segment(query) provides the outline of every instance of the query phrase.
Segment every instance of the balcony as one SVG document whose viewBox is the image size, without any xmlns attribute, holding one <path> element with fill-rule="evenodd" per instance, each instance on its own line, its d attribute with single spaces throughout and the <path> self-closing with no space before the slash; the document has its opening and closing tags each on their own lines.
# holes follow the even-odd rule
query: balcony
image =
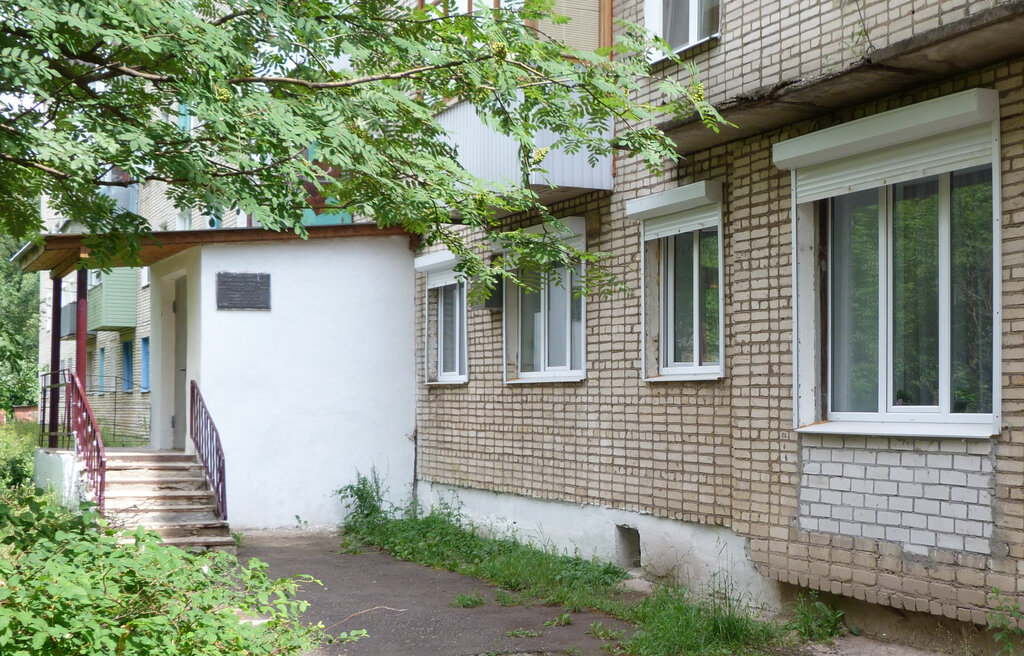
<svg viewBox="0 0 1024 656">
<path fill-rule="evenodd" d="M 455 104 L 436 118 L 458 150 L 460 164 L 471 173 L 485 180 L 516 185 L 521 184 L 522 174 L 517 142 L 511 138 L 496 132 L 482 123 L 470 102 Z M 594 167 L 590 166 L 586 150 L 572 154 L 552 149 L 541 163 L 547 174 L 532 173 L 527 184 L 545 204 L 568 199 L 593 190 L 611 191 L 614 185 L 611 155 L 601 158 Z M 549 146 L 556 141 L 556 136 L 548 131 L 537 135 L 537 147 Z M 611 138 L 613 131 L 611 120 L 605 127 L 605 137 Z"/>
<path fill-rule="evenodd" d="M 88 306 L 87 327 L 89 331 L 104 330 L 117 330 L 136 327 L 137 321 L 138 274 L 136 268 L 113 268 L 109 274 L 98 274 L 95 283 L 90 285 L 87 298 Z"/>
</svg>

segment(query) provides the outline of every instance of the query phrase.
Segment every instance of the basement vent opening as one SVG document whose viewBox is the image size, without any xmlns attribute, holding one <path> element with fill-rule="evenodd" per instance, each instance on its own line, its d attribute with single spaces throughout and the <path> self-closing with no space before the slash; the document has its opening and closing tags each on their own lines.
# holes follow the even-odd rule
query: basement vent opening
<svg viewBox="0 0 1024 656">
<path fill-rule="evenodd" d="M 637 529 L 623 525 L 617 525 L 617 564 L 625 569 L 631 569 L 640 567 L 641 563 L 641 550 L 639 533 Z"/>
</svg>

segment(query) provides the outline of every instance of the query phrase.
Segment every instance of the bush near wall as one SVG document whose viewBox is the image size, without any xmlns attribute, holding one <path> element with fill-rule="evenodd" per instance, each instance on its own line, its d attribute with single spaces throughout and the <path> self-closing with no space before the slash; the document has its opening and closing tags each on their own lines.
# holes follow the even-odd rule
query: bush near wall
<svg viewBox="0 0 1024 656">
<path fill-rule="evenodd" d="M 310 651 L 323 641 L 323 627 L 303 624 L 298 620 L 308 603 L 294 599 L 300 584 L 309 578 L 270 579 L 266 564 L 254 559 L 242 567 L 234 556 L 220 551 L 194 554 L 161 544 L 158 535 L 141 529 L 127 534 L 110 531 L 87 505 L 81 513 L 69 512 L 47 494 L 34 489 L 32 481 L 32 453 L 39 430 L 34 424 L 0 426 L 0 654 L 27 654 L 39 656 L 113 654 L 121 656 L 205 654 L 288 655 Z M 247 618 L 266 619 L 261 624 Z"/>
</svg>

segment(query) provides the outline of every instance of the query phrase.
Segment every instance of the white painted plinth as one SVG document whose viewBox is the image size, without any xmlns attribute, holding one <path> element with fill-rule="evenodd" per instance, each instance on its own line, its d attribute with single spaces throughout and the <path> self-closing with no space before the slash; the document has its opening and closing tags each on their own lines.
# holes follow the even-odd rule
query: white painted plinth
<svg viewBox="0 0 1024 656">
<path fill-rule="evenodd" d="M 748 555 L 748 541 L 727 528 L 672 520 L 634 512 L 590 505 L 538 499 L 419 481 L 417 493 L 420 503 L 429 508 L 443 500 L 456 507 L 474 523 L 497 532 L 513 532 L 519 537 L 535 544 L 551 546 L 567 554 L 616 562 L 621 560 L 619 526 L 635 529 L 639 533 L 641 552 L 641 567 L 649 578 L 671 581 L 700 592 L 725 584 L 730 586 L 733 594 L 747 604 L 775 612 L 782 610 L 779 584 L 760 575 Z"/>
<path fill-rule="evenodd" d="M 77 509 L 80 502 L 84 500 L 84 490 L 81 484 L 81 467 L 80 462 L 73 451 L 39 448 L 35 450 L 34 464 L 35 468 L 34 481 L 37 488 L 46 490 L 53 488 L 62 504 L 73 509 Z"/>
</svg>

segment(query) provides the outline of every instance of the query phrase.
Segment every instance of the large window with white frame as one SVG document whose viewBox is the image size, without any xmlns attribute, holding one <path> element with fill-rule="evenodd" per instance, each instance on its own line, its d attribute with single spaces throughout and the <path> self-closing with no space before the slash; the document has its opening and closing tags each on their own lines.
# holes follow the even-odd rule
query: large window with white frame
<svg viewBox="0 0 1024 656">
<path fill-rule="evenodd" d="M 642 316 L 643 350 L 642 363 L 644 378 L 651 382 L 692 379 L 715 379 L 724 375 L 722 338 L 724 327 L 722 286 L 721 184 L 713 181 L 703 181 L 627 202 L 627 214 L 643 223 L 644 312 Z"/>
<path fill-rule="evenodd" d="M 793 170 L 796 352 L 796 428 L 804 431 L 917 436 L 985 437 L 999 432 L 999 236 L 998 97 L 995 91 L 976 89 L 853 122 L 775 145 L 775 163 Z"/>
<path fill-rule="evenodd" d="M 645 16 L 645 25 L 647 29 L 663 38 L 674 52 L 678 52 L 719 34 L 720 0 L 645 0 L 644 6 Z"/>
<path fill-rule="evenodd" d="M 428 384 L 460 384 L 468 381 L 468 348 L 467 289 L 465 281 L 457 279 L 454 269 L 456 261 L 451 253 L 445 251 L 418 257 L 415 263 L 416 271 L 426 274 L 425 323 L 424 351 L 425 355 L 425 379 Z"/>
<path fill-rule="evenodd" d="M 582 293 L 583 264 L 563 266 L 543 271 L 519 270 L 522 286 L 506 281 L 504 292 L 505 381 L 509 383 L 562 382 L 580 381 L 585 378 L 586 359 L 585 330 L 586 301 Z M 580 216 L 560 220 L 570 232 L 559 236 L 576 248 L 585 248 L 585 220 Z M 526 229 L 538 233 L 550 231 L 552 227 L 542 224 Z"/>
</svg>

